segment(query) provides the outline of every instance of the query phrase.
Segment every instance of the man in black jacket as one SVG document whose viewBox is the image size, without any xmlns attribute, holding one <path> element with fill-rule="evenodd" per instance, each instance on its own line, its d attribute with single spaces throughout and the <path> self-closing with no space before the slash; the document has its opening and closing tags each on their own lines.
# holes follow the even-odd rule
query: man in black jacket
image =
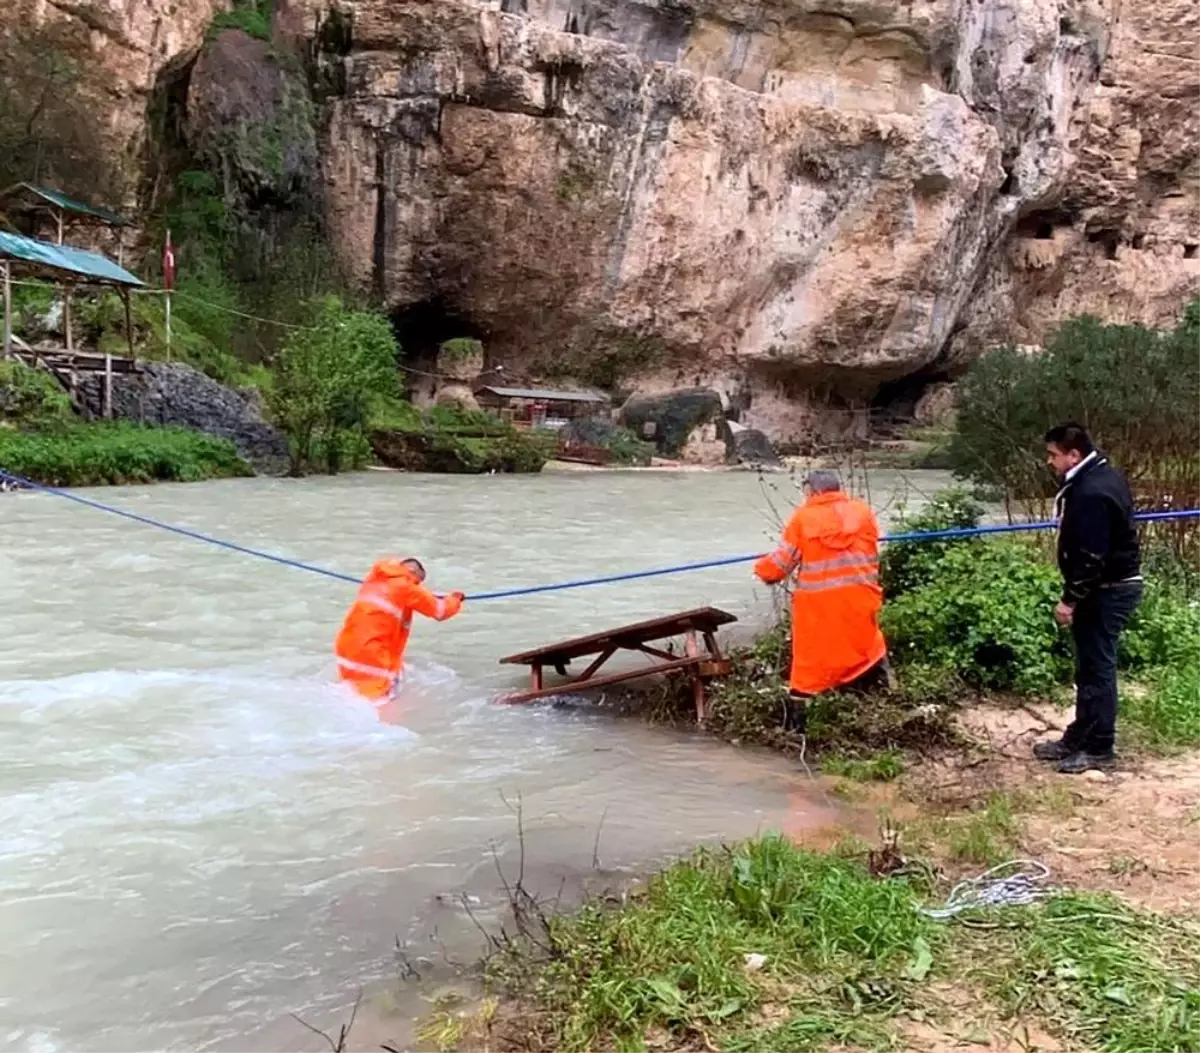
<svg viewBox="0 0 1200 1053">
<path fill-rule="evenodd" d="M 1058 761 L 1059 772 L 1076 773 L 1112 764 L 1118 700 L 1116 672 L 1118 637 L 1142 598 L 1139 543 L 1134 523 L 1132 497 L 1126 481 L 1095 448 L 1085 428 L 1069 422 L 1046 432 L 1047 462 L 1061 478 L 1062 485 L 1055 501 L 1055 516 L 1059 523 L 1057 556 L 1064 583 L 1063 594 L 1053 613 L 1058 623 L 1071 629 L 1076 653 L 1076 716 L 1060 740 L 1035 744 L 1034 753 L 1041 760 Z"/>
</svg>

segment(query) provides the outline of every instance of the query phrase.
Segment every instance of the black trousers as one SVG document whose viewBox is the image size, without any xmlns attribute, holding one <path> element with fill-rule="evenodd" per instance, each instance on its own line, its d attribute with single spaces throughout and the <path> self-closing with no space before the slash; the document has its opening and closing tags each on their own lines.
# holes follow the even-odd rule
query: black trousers
<svg viewBox="0 0 1200 1053">
<path fill-rule="evenodd" d="M 1098 590 L 1077 604 L 1071 627 L 1076 657 L 1076 717 L 1063 734 L 1063 743 L 1072 748 L 1094 754 L 1106 754 L 1113 749 L 1118 705 L 1117 682 L 1117 652 L 1119 635 L 1140 602 L 1142 595 L 1142 584 L 1131 583 Z"/>
</svg>

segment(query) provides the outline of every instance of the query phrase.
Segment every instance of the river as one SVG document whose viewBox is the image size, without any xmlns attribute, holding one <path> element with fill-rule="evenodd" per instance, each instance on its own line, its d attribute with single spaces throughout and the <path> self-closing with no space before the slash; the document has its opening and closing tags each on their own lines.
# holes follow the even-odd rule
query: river
<svg viewBox="0 0 1200 1053">
<path fill-rule="evenodd" d="M 518 862 L 517 801 L 523 816 L 527 876 L 542 892 L 652 863 L 701 841 L 746 836 L 762 828 L 827 823 L 837 815 L 813 785 L 787 761 L 574 708 L 494 706 L 489 695 L 521 679 L 496 658 L 563 637 L 712 602 L 753 624 L 770 610 L 770 598 L 743 566 L 472 605 L 455 622 L 414 628 L 401 725 L 387 725 L 333 684 L 330 642 L 353 591 L 349 585 L 190 541 L 43 495 L 0 496 L 0 851 L 0 1048 L 16 1050 L 317 1049 L 323 1045 L 288 1014 L 334 1029 L 361 986 L 373 990 L 397 973 L 397 958 L 430 972 L 478 954 L 481 940 L 459 902 L 464 894 L 490 922 L 500 902 L 494 855 L 511 872 Z M 447 477 L 372 473 L 299 481 L 258 479 L 90 492 L 124 508 L 357 575 L 382 553 L 417 554 L 438 590 L 482 591 L 764 550 L 776 534 L 768 504 L 786 507 L 796 494 L 781 476 L 764 485 L 751 473 L 546 473 L 540 476 Z M 871 500 L 882 510 L 904 484 L 912 507 L 946 480 L 934 472 L 871 475 Z"/>
</svg>

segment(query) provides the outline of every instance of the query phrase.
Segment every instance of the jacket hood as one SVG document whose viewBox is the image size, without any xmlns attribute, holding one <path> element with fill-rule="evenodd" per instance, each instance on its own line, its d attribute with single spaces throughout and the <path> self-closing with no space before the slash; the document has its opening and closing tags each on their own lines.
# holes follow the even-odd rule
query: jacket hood
<svg viewBox="0 0 1200 1053">
<path fill-rule="evenodd" d="M 418 583 L 418 578 L 415 572 L 399 557 L 390 557 L 378 561 L 373 565 L 366 579 L 366 583 L 370 583 L 393 580 L 399 578 L 414 584 Z"/>
<path fill-rule="evenodd" d="M 810 528 L 813 534 L 826 546 L 833 549 L 849 549 L 863 529 L 865 517 L 869 511 L 861 502 L 853 501 L 842 491 L 831 491 L 810 496 L 806 503 L 807 507 L 821 508 L 821 515 L 815 516 Z"/>
</svg>

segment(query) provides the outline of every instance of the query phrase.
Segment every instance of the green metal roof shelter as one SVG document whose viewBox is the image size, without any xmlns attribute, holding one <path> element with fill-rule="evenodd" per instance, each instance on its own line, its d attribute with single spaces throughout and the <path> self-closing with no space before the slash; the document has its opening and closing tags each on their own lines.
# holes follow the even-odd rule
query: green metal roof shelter
<svg viewBox="0 0 1200 1053">
<path fill-rule="evenodd" d="M 49 272 L 52 280 L 67 275 L 78 284 L 91 284 L 130 288 L 143 286 L 143 282 L 127 270 L 101 253 L 43 241 L 0 230 L 0 260 L 24 265 L 32 269 Z"/>
<path fill-rule="evenodd" d="M 3 357 L 8 359 L 14 356 L 14 343 L 18 343 L 36 364 L 50 369 L 61 380 L 61 374 L 48 361 L 49 356 L 35 351 L 14 338 L 12 300 L 13 270 L 18 268 L 24 272 L 64 287 L 63 317 L 67 364 L 73 389 L 79 359 L 75 352 L 72 328 L 71 305 L 72 291 L 77 286 L 99 287 L 114 290 L 123 301 L 130 360 L 135 359 L 130 299 L 131 290 L 145 285 L 141 280 L 117 263 L 101 253 L 44 241 L 0 230 L 0 274 L 3 280 Z M 104 355 L 105 387 L 105 415 L 110 417 L 113 364 L 111 355 Z"/>
<path fill-rule="evenodd" d="M 69 215 L 80 221 L 97 223 L 119 229 L 130 225 L 128 220 L 111 210 L 86 204 L 70 197 L 58 190 L 41 186 L 28 182 L 21 182 L 0 191 L 0 202 L 16 199 L 24 202 L 24 212 L 48 211 L 54 216 L 57 228 L 57 242 L 62 245 L 65 216 Z"/>
</svg>

